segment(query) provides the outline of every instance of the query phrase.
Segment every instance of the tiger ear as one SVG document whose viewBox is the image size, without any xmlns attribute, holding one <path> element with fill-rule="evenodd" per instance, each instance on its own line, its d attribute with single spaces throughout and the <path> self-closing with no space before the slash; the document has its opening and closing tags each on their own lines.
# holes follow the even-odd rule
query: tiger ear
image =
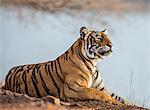
<svg viewBox="0 0 150 110">
<path fill-rule="evenodd" d="M 80 30 L 80 35 L 82 39 L 85 39 L 85 36 L 87 32 L 88 31 L 86 27 L 81 27 Z"/>
<path fill-rule="evenodd" d="M 106 34 L 108 33 L 107 30 L 107 29 L 105 29 L 102 31 L 105 35 Z"/>
</svg>

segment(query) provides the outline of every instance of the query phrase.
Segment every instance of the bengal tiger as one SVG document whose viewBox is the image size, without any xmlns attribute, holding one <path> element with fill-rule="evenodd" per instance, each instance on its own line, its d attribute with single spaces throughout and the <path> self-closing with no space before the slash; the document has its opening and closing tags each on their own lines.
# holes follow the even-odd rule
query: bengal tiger
<svg viewBox="0 0 150 110">
<path fill-rule="evenodd" d="M 126 101 L 122 98 L 118 96 L 113 93 L 108 92 L 108 91 L 105 87 L 96 64 L 104 58 L 104 57 L 109 56 L 112 52 L 112 43 L 107 34 L 106 35 L 106 30 L 101 31 L 97 31 L 91 30 L 85 27 L 81 27 L 80 32 L 80 36 L 74 44 L 63 54 L 56 59 L 54 60 L 36 64 L 29 64 L 15 67 L 10 70 L 7 75 L 5 81 L 4 89 L 23 94 L 26 94 L 30 96 L 37 97 L 43 97 L 49 95 L 51 95 L 61 99 L 62 101 L 66 101 L 70 102 L 74 101 L 91 100 L 102 100 L 107 101 L 111 103 L 118 104 L 124 104 Z"/>
</svg>

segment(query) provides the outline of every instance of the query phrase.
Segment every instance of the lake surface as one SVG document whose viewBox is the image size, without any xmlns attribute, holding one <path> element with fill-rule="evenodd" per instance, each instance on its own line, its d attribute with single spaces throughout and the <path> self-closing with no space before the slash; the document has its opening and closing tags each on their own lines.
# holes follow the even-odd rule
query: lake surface
<svg viewBox="0 0 150 110">
<path fill-rule="evenodd" d="M 54 59 L 60 55 L 72 45 L 74 41 L 78 38 L 79 34 L 79 30 L 81 26 L 86 26 L 93 29 L 100 30 L 107 28 L 109 35 L 112 40 L 114 47 L 112 56 L 103 60 L 103 61 L 99 63 L 99 68 L 106 86 L 112 91 L 120 95 L 137 104 L 148 106 L 150 107 L 150 67 L 150 18 L 150 14 L 146 13 L 128 13 L 121 17 L 111 16 L 113 15 L 100 17 L 96 22 L 89 23 L 88 18 L 75 16 L 74 17 L 64 14 L 59 14 L 54 15 L 48 14 L 41 14 L 40 12 L 35 14 L 35 19 L 31 20 L 32 16 L 27 14 L 20 21 L 13 13 L 12 15 L 13 11 L 7 10 L 0 10 L 0 80 L 4 80 L 7 73 L 8 73 L 9 69 L 17 65 L 24 64 L 32 63 L 36 63 Z M 102 18 L 107 24 L 100 25 L 100 21 Z M 92 17 L 90 18 L 92 22 Z"/>
</svg>

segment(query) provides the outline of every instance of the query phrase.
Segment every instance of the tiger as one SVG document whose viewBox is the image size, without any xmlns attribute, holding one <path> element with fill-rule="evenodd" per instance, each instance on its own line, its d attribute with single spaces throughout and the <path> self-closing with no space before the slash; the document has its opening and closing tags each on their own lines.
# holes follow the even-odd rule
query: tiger
<svg viewBox="0 0 150 110">
<path fill-rule="evenodd" d="M 106 29 L 102 31 L 96 31 L 89 29 L 86 27 L 80 27 L 79 37 L 75 42 L 66 52 L 55 59 L 56 60 L 50 61 L 46 61 L 42 63 L 32 64 L 28 64 L 14 67 L 10 69 L 5 79 L 5 84 L 3 87 L 3 89 L 22 94 L 27 94 L 28 96 L 41 98 L 42 97 L 49 95 L 54 96 L 58 98 L 63 101 L 68 102 L 80 101 L 89 100 L 107 101 L 107 102 L 115 104 L 124 104 L 127 102 L 123 98 L 108 91 L 104 85 L 104 83 L 101 77 L 97 64 L 101 61 L 106 57 L 111 55 L 112 53 L 112 43 L 108 35 L 107 36 L 107 31 Z"/>
</svg>

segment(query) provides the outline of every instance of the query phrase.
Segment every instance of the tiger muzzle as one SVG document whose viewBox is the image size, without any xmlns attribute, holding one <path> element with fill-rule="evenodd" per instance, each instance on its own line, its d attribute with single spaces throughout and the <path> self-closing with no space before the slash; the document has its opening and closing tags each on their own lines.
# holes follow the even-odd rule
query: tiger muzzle
<svg viewBox="0 0 150 110">
<path fill-rule="evenodd" d="M 100 48 L 98 52 L 100 55 L 105 56 L 110 55 L 108 54 L 112 53 L 112 47 L 108 46 L 103 46 L 105 47 Z"/>
</svg>

